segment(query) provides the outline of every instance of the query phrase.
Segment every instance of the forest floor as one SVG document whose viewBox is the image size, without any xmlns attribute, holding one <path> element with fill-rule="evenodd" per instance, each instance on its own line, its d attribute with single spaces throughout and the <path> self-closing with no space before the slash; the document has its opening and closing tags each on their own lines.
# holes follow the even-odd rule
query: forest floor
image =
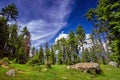
<svg viewBox="0 0 120 80">
<path fill-rule="evenodd" d="M 102 70 L 102 73 L 97 75 L 95 78 L 91 78 L 91 74 L 81 72 L 76 70 L 68 69 L 67 70 L 66 65 L 52 65 L 52 68 L 51 69 L 47 69 L 43 66 L 45 65 L 37 66 L 30 66 L 18 64 L 9 64 L 10 67 L 16 70 L 16 72 L 15 76 L 7 76 L 5 73 L 10 69 L 0 67 L 0 80 L 120 80 L 120 68 L 116 68 L 108 65 L 102 65 L 100 66 Z"/>
</svg>

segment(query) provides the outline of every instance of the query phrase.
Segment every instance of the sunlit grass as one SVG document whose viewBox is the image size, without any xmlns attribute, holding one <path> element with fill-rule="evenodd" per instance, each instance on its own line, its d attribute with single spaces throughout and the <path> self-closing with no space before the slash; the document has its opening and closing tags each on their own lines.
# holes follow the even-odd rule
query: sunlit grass
<svg viewBox="0 0 120 80">
<path fill-rule="evenodd" d="M 116 68 L 108 65 L 101 65 L 102 71 L 102 73 L 98 75 L 94 78 L 91 78 L 91 75 L 86 73 L 80 72 L 76 70 L 67 69 L 66 66 L 67 65 L 52 65 L 52 68 L 47 70 L 48 71 L 43 71 L 44 67 L 45 69 L 44 65 L 38 66 L 30 66 L 18 64 L 10 64 L 11 67 L 14 68 L 17 72 L 18 70 L 23 72 L 24 73 L 20 73 L 16 72 L 16 76 L 10 77 L 5 75 L 5 74 L 8 69 L 5 69 L 0 67 L 0 80 L 119 80 L 120 78 L 120 68 Z"/>
</svg>

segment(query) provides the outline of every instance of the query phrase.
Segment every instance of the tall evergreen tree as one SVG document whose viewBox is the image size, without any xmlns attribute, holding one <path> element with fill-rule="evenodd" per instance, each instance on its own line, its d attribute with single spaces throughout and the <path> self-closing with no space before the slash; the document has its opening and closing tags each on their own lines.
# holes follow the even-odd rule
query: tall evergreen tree
<svg viewBox="0 0 120 80">
<path fill-rule="evenodd" d="M 8 27 L 10 26 L 7 25 L 7 21 L 4 17 L 0 17 L 0 58 L 1 58 L 7 55 L 8 54 L 3 54 L 6 53 L 7 50 L 6 50 L 8 38 L 9 36 Z"/>
<path fill-rule="evenodd" d="M 75 51 L 78 45 L 76 40 L 75 35 L 73 31 L 70 31 L 69 35 L 68 36 L 68 44 L 70 48 L 69 47 L 69 52 L 68 57 L 69 55 L 68 59 L 69 57 L 70 64 L 73 63 L 76 58 L 74 57 L 76 56 L 72 56 L 77 53 Z"/>
<path fill-rule="evenodd" d="M 35 56 L 36 52 L 35 46 L 34 48 L 33 46 L 31 52 L 32 56 Z"/>
<path fill-rule="evenodd" d="M 50 57 L 51 61 L 52 64 L 56 64 L 56 61 L 55 50 L 53 46 L 51 46 L 51 52 L 49 53 L 51 53 Z"/>
<path fill-rule="evenodd" d="M 18 29 L 16 24 L 12 25 L 9 27 L 9 38 L 7 42 L 8 42 L 7 47 L 10 53 L 9 56 L 9 58 L 13 58 L 14 59 L 16 57 L 17 53 L 17 46 L 16 46 L 18 43 Z"/>
<path fill-rule="evenodd" d="M 98 24 L 99 22 L 99 25 L 103 25 L 103 23 L 105 23 L 105 27 L 108 28 L 109 35 L 108 33 L 109 38 L 108 36 L 108 38 L 111 45 L 112 43 L 112 50 L 114 53 L 115 54 L 118 56 L 117 59 L 118 64 L 120 65 L 120 39 L 119 41 L 120 37 L 120 26 L 119 28 L 120 21 L 119 23 L 120 16 L 119 18 L 120 14 L 120 7 L 119 9 L 120 5 L 120 1 L 118 0 L 99 0 L 98 3 L 98 4 L 97 8 L 93 10 L 94 9 L 89 10 L 88 14 L 87 15 L 87 16 L 90 21 L 91 19 L 94 24 Z M 103 26 L 98 26 L 101 27 Z"/>
<path fill-rule="evenodd" d="M 46 42 L 45 47 L 45 54 L 46 62 L 50 62 L 50 51 L 48 42 Z"/>
<path fill-rule="evenodd" d="M 42 47 L 43 46 L 40 46 L 39 55 L 39 60 L 40 64 L 44 64 L 44 51 Z"/>
<path fill-rule="evenodd" d="M 84 52 L 84 48 L 83 45 L 85 41 L 85 33 L 81 26 L 79 24 L 76 31 L 76 38 L 78 43 L 79 49 L 77 50 L 80 50 L 82 46 L 82 52 L 83 50 Z"/>
<path fill-rule="evenodd" d="M 7 21 L 11 20 L 15 20 L 16 21 L 17 16 L 18 18 L 18 11 L 15 5 L 16 4 L 11 4 L 7 6 L 6 5 L 4 9 L 3 7 L 0 13 L 7 19 Z"/>
<path fill-rule="evenodd" d="M 31 38 L 30 40 L 31 36 L 30 33 L 27 28 L 28 27 L 24 27 L 22 33 L 24 37 L 23 44 L 24 44 L 25 56 L 25 60 L 26 62 L 29 58 L 30 49 L 31 43 Z"/>
<path fill-rule="evenodd" d="M 83 54 L 84 54 L 84 49 L 83 45 L 85 42 L 85 33 L 83 29 L 79 24 L 76 30 L 76 39 L 78 43 L 77 53 L 78 52 L 82 51 L 81 52 L 80 55 Z"/>
</svg>

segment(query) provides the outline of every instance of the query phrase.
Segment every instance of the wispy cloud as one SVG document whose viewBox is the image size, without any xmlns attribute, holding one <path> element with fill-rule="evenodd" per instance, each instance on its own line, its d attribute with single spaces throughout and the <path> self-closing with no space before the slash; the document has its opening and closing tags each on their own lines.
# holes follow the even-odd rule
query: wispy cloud
<svg viewBox="0 0 120 80">
<path fill-rule="evenodd" d="M 71 11 L 71 9 L 73 2 L 72 0 L 27 0 L 23 1 L 19 0 L 17 1 L 16 2 L 16 3 L 20 12 L 19 24 L 21 24 L 23 26 L 27 26 L 30 32 L 31 32 L 32 38 L 32 45 L 36 47 L 37 47 L 46 42 L 49 42 L 63 27 L 67 26 L 67 22 L 66 18 L 67 18 Z"/>
<path fill-rule="evenodd" d="M 59 23 L 55 22 L 50 23 L 42 20 L 36 20 L 32 21 L 26 24 L 20 23 L 22 26 L 27 26 L 30 32 L 31 32 L 32 40 L 31 38 L 32 42 L 32 45 L 36 47 L 37 47 L 46 42 L 49 42 L 50 39 L 55 36 L 60 29 L 66 25 L 67 24 L 63 22 Z"/>
</svg>

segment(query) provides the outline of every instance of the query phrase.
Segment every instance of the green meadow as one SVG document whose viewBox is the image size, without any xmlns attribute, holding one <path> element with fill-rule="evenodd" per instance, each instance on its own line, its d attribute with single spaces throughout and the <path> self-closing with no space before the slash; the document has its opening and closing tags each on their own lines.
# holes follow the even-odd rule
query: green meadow
<svg viewBox="0 0 120 80">
<path fill-rule="evenodd" d="M 120 78 L 120 68 L 116 68 L 108 65 L 101 65 L 102 72 L 100 72 L 102 73 L 95 76 L 97 77 L 91 78 L 91 74 L 85 73 L 75 70 L 71 69 L 67 69 L 66 67 L 68 66 L 64 65 L 52 65 L 51 69 L 46 69 L 44 65 L 38 66 L 30 66 L 18 64 L 10 64 L 9 66 L 14 69 L 16 70 L 16 72 L 15 76 L 8 76 L 5 74 L 8 70 L 8 69 L 0 67 L 0 80 L 119 80 Z"/>
</svg>

